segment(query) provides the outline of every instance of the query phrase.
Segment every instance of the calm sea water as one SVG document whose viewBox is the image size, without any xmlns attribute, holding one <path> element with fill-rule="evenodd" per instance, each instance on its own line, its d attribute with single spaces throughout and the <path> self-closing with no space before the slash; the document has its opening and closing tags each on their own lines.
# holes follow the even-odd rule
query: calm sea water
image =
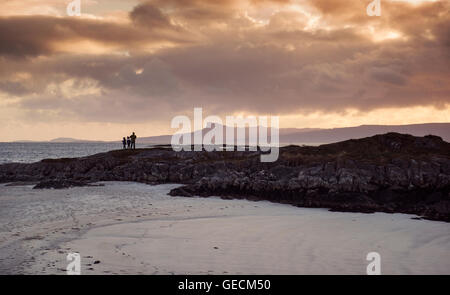
<svg viewBox="0 0 450 295">
<path fill-rule="evenodd" d="M 81 157 L 103 152 L 120 149 L 123 147 L 120 141 L 116 143 L 0 143 L 0 164 L 13 162 L 26 163 L 30 163 L 39 161 L 43 159 L 54 158 L 64 158 Z M 137 148 L 147 147 L 149 145 L 141 145 L 137 144 Z"/>
<path fill-rule="evenodd" d="M 0 143 L 0 164 L 15 162 L 18 163 L 31 163 L 40 161 L 44 159 L 57 158 L 66 158 L 81 157 L 114 150 L 122 149 L 122 142 L 112 143 L 44 143 L 46 142 L 38 143 Z M 135 147 L 140 148 L 152 147 L 154 145 L 148 144 L 141 144 L 137 143 Z M 288 144 L 280 144 L 280 146 L 290 145 Z M 310 145 L 320 145 L 318 144 L 307 144 Z M 303 145 L 300 143 L 295 143 L 298 145 Z"/>
</svg>

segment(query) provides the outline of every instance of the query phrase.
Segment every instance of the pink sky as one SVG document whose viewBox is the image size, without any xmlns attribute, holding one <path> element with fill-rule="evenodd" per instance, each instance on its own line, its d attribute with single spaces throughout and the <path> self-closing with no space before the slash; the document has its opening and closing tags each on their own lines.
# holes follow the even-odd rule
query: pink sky
<svg viewBox="0 0 450 295">
<path fill-rule="evenodd" d="M 82 17 L 66 16 L 66 5 L 71 1 L 49 0 L 11 0 L 2 4 L 0 15 L 0 131 L 3 141 L 28 139 L 45 140 L 57 137 L 74 137 L 88 139 L 114 140 L 133 130 L 143 136 L 172 133 L 170 122 L 173 116 L 182 114 L 191 116 L 194 107 L 202 107 L 206 115 L 279 115 L 281 127 L 339 127 L 366 124 L 404 124 L 434 122 L 450 122 L 450 1 L 402 1 L 382 0 L 382 14 L 379 18 L 366 16 L 366 6 L 372 1 L 366 0 L 175 0 L 133 1 L 81 0 Z"/>
</svg>

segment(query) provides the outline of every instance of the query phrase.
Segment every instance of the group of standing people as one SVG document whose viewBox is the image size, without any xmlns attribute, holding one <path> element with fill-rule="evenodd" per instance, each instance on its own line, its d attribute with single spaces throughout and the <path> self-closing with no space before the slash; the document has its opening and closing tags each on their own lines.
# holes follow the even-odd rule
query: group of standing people
<svg viewBox="0 0 450 295">
<path fill-rule="evenodd" d="M 128 136 L 127 138 L 123 137 L 122 144 L 123 142 L 123 149 L 134 149 L 136 148 L 135 143 L 136 145 L 136 141 L 137 135 L 136 137 L 135 132 L 133 132 L 132 135 Z"/>
</svg>

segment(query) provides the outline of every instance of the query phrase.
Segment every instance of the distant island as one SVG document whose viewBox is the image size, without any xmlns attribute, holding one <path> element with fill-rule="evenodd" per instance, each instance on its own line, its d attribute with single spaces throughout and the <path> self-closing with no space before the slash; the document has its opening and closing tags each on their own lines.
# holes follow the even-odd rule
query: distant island
<svg viewBox="0 0 450 295">
<path fill-rule="evenodd" d="M 445 141 L 450 142 L 450 123 L 427 123 L 423 124 L 399 125 L 363 125 L 355 127 L 348 127 L 327 129 L 313 128 L 279 128 L 280 143 L 284 145 L 291 144 L 324 144 L 342 141 L 350 139 L 356 139 L 391 132 L 410 134 L 414 136 L 423 136 L 431 134 L 442 137 Z M 148 136 L 140 136 L 138 133 L 138 143 L 143 144 L 171 144 L 172 135 Z M 53 143 L 75 143 L 118 142 L 122 139 L 118 138 L 116 141 L 86 140 L 73 138 L 61 137 L 47 141 Z M 206 128 L 201 131 L 204 135 L 210 129 Z M 34 142 L 36 141 L 22 140 L 17 142 Z M 193 137 L 193 133 L 190 135 Z"/>
</svg>

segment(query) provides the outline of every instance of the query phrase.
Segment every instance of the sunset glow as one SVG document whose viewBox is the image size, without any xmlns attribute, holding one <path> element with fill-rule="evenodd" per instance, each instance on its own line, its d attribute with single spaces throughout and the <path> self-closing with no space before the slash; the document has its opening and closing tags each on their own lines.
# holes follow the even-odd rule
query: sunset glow
<svg viewBox="0 0 450 295">
<path fill-rule="evenodd" d="M 52 0 L 12 0 L 4 3 L 0 14 L 0 130 L 3 142 L 25 139 L 44 140 L 62 136 L 115 140 L 123 130 L 132 128 L 144 135 L 171 134 L 170 119 L 175 115 L 187 113 L 194 107 L 202 107 L 208 113 L 222 116 L 237 113 L 278 115 L 283 128 L 327 128 L 373 124 L 406 124 L 432 122 L 449 122 L 450 104 L 450 32 L 449 1 L 413 0 L 382 0 L 382 14 L 379 18 L 366 16 L 366 7 L 369 1 L 313 0 L 228 0 L 224 1 L 174 0 L 82 1 L 82 17 L 67 17 L 65 1 Z M 104 123 L 111 127 L 105 132 Z"/>
</svg>

